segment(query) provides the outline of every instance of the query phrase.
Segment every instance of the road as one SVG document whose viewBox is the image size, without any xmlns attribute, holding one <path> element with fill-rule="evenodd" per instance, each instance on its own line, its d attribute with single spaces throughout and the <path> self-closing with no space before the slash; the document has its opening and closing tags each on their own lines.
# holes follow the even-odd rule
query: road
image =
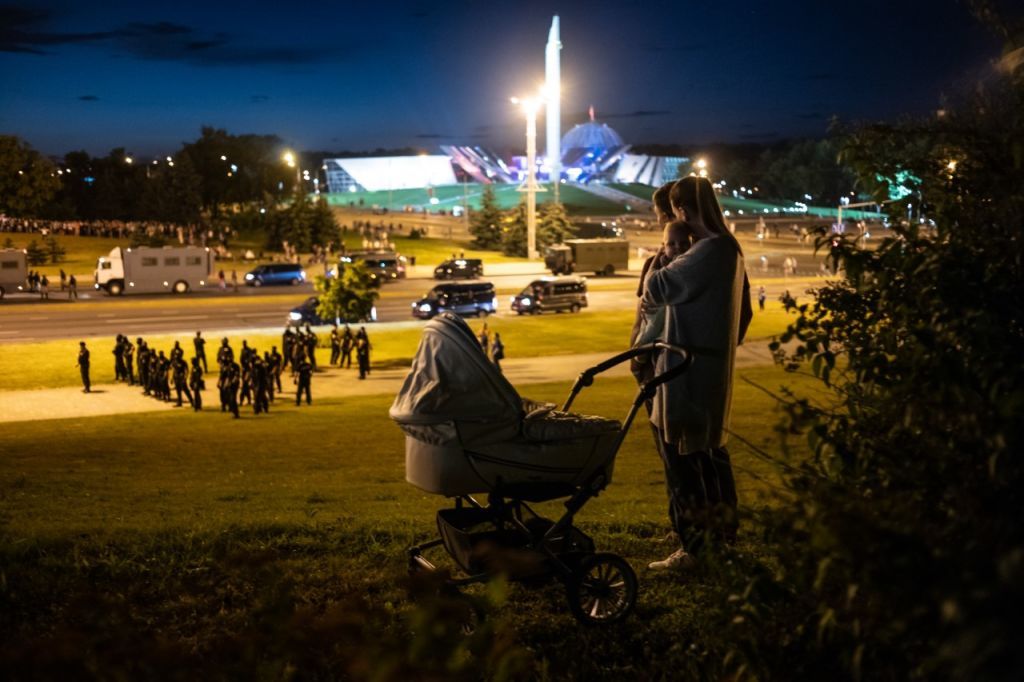
<svg viewBox="0 0 1024 682">
<path fill-rule="evenodd" d="M 60 292 L 52 292 L 50 302 L 40 302 L 35 298 L 5 301 L 0 307 L 0 343 L 35 341 L 111 335 L 122 333 L 130 336 L 200 330 L 211 332 L 233 330 L 279 328 L 285 324 L 288 312 L 314 293 L 311 284 L 293 287 L 240 288 L 239 292 L 204 291 L 180 297 L 168 295 L 113 298 L 97 293 L 76 303 L 68 303 Z M 377 306 L 378 322 L 403 322 L 412 320 L 410 305 L 439 282 L 422 275 L 384 285 Z M 632 307 L 635 303 L 636 273 L 608 278 L 589 278 L 589 298 L 591 310 L 611 310 Z M 519 291 L 544 272 L 522 272 L 522 265 L 489 275 L 485 279 L 494 283 L 499 295 L 500 314 L 509 314 L 509 296 Z"/>
</svg>

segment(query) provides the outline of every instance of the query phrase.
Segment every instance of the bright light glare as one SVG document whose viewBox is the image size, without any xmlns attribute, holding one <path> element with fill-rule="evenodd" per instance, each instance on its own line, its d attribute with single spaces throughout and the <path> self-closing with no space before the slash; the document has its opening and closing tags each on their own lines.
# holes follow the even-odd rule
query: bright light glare
<svg viewBox="0 0 1024 682">
<path fill-rule="evenodd" d="M 282 158 L 285 163 L 290 167 L 295 167 L 295 155 L 290 151 L 288 151 L 283 154 Z"/>
<path fill-rule="evenodd" d="M 707 161 L 703 158 L 701 158 L 697 160 L 696 164 L 695 164 L 698 169 L 705 169 L 707 166 Z"/>
</svg>

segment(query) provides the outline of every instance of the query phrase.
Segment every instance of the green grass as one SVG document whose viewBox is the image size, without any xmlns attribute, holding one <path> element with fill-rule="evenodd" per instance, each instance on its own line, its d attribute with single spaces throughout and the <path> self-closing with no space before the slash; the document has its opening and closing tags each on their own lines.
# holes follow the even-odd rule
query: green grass
<svg viewBox="0 0 1024 682">
<path fill-rule="evenodd" d="M 611 354 L 625 349 L 634 316 L 633 310 L 597 312 L 585 311 L 576 315 L 560 314 L 514 317 L 490 317 L 486 321 L 491 331 L 501 333 L 508 358 L 604 352 Z M 0 356 L 0 391 L 79 386 L 80 380 L 76 366 L 79 339 L 3 344 Z M 368 329 L 373 347 L 373 362 L 391 365 L 402 365 L 410 363 L 421 337 L 420 328 L 381 330 L 370 325 Z M 747 336 L 751 342 L 780 334 L 791 319 L 777 301 L 770 300 L 764 312 L 756 312 Z M 88 340 L 92 360 L 91 375 L 94 384 L 113 383 L 113 337 Z M 188 358 L 193 354 L 192 338 L 194 333 L 172 335 L 146 335 L 147 343 L 159 350 L 169 351 L 175 340 L 180 341 Z M 281 335 L 245 334 L 228 336 L 237 352 L 243 338 L 262 352 L 275 345 L 281 348 Z M 212 366 L 222 335 L 207 335 L 207 356 Z M 329 333 L 320 333 L 321 345 L 329 347 Z M 484 321 L 470 320 L 470 326 L 479 331 Z M 324 359 L 328 350 L 321 348 L 319 358 Z"/>
<path fill-rule="evenodd" d="M 432 188 L 421 188 L 386 191 L 333 193 L 324 195 L 331 205 L 344 207 L 385 208 L 400 212 L 384 217 L 390 220 L 400 221 L 401 211 L 407 206 L 426 211 L 448 210 L 464 204 L 467 198 L 471 210 L 479 209 L 483 188 L 479 183 L 469 183 L 465 190 L 463 185 L 440 186 Z M 617 215 L 627 210 L 624 206 L 569 185 L 563 185 L 560 189 L 560 200 L 571 215 Z M 524 195 L 515 184 L 499 184 L 493 186 L 499 208 L 508 209 L 517 207 Z M 542 183 L 545 192 L 538 195 L 538 203 L 547 200 L 553 195 L 552 184 Z M 431 204 L 431 198 L 437 199 L 437 203 Z"/>
<path fill-rule="evenodd" d="M 706 664 L 719 665 L 723 651 L 718 625 L 726 598 L 714 563 L 702 564 L 684 579 L 651 574 L 641 567 L 669 550 L 652 541 L 667 530 L 663 473 L 646 424 L 636 423 L 619 453 L 612 485 L 582 510 L 576 520 L 602 550 L 622 554 L 638 569 L 642 588 L 637 612 L 624 625 L 594 630 L 578 627 L 567 613 L 559 585 L 493 591 L 491 624 L 466 644 L 445 637 L 444 603 L 407 600 L 404 547 L 435 536 L 434 512 L 450 503 L 404 483 L 402 433 L 385 417 L 391 395 L 349 401 L 324 401 L 310 408 L 275 407 L 271 415 L 235 422 L 218 413 L 168 412 L 0 426 L 0 632 L 0 667 L 13 677 L 39 677 L 40 671 L 94 669 L 125 678 L 184 677 L 195 670 L 202 678 L 280 677 L 290 668 L 301 676 L 409 679 L 446 666 L 480 666 L 477 675 L 493 676 L 498 662 L 526 664 L 533 674 L 551 679 L 698 678 Z M 772 427 L 778 416 L 770 397 L 744 382 L 736 382 L 733 430 L 777 454 Z M 772 502 L 779 471 L 737 442 L 732 448 L 741 503 L 746 511 Z M 578 403 L 581 412 L 621 417 L 635 388 L 630 379 L 598 381 Z M 772 388 L 784 383 L 801 391 L 806 381 L 769 367 L 739 373 Z M 746 519 L 734 562 L 757 554 L 757 526 Z M 530 397 L 561 400 L 567 384 L 530 386 Z M 544 514 L 559 515 L 558 502 L 539 505 Z M 806 455 L 799 447 L 788 455 L 795 460 Z M 443 552 L 431 556 L 446 565 Z"/>
</svg>

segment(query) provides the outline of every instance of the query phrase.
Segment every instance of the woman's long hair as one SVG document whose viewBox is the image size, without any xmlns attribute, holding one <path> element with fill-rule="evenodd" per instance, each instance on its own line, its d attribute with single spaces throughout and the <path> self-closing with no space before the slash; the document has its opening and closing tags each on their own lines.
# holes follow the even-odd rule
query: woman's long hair
<svg viewBox="0 0 1024 682">
<path fill-rule="evenodd" d="M 687 176 L 674 183 L 670 192 L 671 205 L 683 208 L 690 215 L 696 215 L 710 231 L 728 239 L 736 249 L 738 253 L 742 256 L 742 247 L 728 228 L 720 205 L 711 182 L 706 177 Z"/>
<path fill-rule="evenodd" d="M 669 182 L 664 184 L 654 191 L 652 198 L 653 203 L 666 217 L 671 219 L 673 215 L 670 194 L 672 188 L 676 182 Z"/>
</svg>

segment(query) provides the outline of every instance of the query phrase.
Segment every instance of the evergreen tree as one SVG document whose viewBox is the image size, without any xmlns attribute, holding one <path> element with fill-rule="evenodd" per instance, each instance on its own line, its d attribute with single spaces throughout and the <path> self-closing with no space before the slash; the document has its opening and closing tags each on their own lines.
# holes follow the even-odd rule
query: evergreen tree
<svg viewBox="0 0 1024 682">
<path fill-rule="evenodd" d="M 527 257 L 527 228 L 526 205 L 525 200 L 519 203 L 517 207 L 503 217 L 501 231 L 501 250 L 504 255 L 523 257 Z"/>
<path fill-rule="evenodd" d="M 36 216 L 52 199 L 60 187 L 60 182 L 57 177 L 52 163 L 20 139 L 14 136 L 0 135 L 0 214 L 12 216 Z"/>
<path fill-rule="evenodd" d="M 471 215 L 469 231 L 473 236 L 473 247 L 480 249 L 495 249 L 503 246 L 502 227 L 503 213 L 498 206 L 493 186 L 492 184 L 486 184 L 483 190 L 480 209 Z"/>
<path fill-rule="evenodd" d="M 542 250 L 548 246 L 561 243 L 575 235 L 577 230 L 570 220 L 563 204 L 552 201 L 543 203 L 539 208 L 538 213 L 537 240 L 538 249 Z"/>
<path fill-rule="evenodd" d="M 51 236 L 46 240 L 46 246 L 49 257 L 51 263 L 57 264 L 65 260 L 66 250 L 63 246 L 61 246 L 55 237 Z"/>
<path fill-rule="evenodd" d="M 26 259 L 29 265 L 37 266 L 45 264 L 49 257 L 47 250 L 39 246 L 35 240 L 31 240 L 26 249 Z"/>
<path fill-rule="evenodd" d="M 359 262 L 340 266 L 338 276 L 333 278 L 319 276 L 315 278 L 315 286 L 319 294 L 319 303 L 317 311 L 323 320 L 339 320 L 343 322 L 360 322 L 370 319 L 373 306 L 379 295 L 376 283 L 367 267 Z"/>
</svg>

